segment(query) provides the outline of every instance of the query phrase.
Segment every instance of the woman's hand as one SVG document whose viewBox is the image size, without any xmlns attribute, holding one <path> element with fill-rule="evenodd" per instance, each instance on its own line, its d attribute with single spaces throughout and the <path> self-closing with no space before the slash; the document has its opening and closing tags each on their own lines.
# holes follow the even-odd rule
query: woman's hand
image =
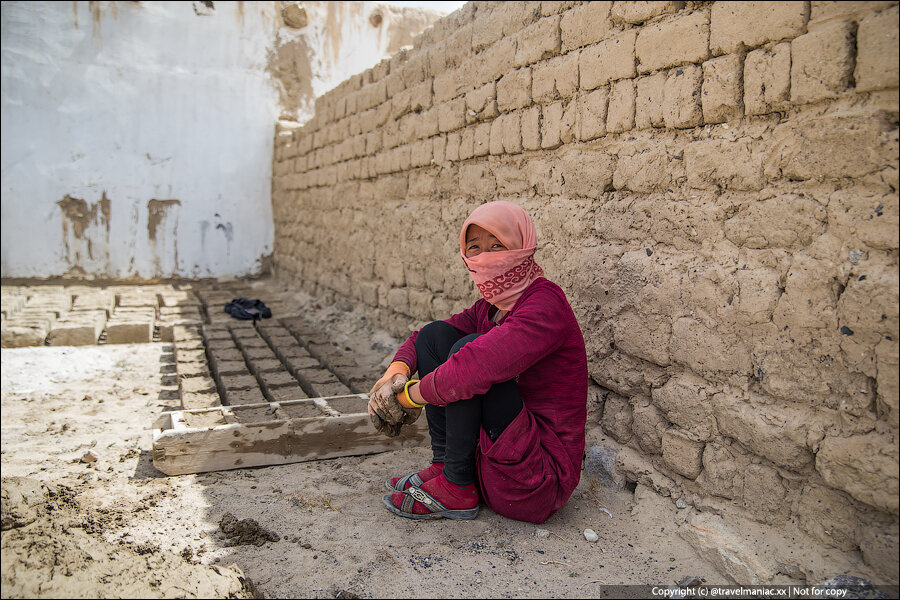
<svg viewBox="0 0 900 600">
<path fill-rule="evenodd" d="M 368 406 L 370 415 L 374 413 L 383 421 L 389 424 L 399 423 L 404 420 L 405 413 L 396 398 L 396 394 L 402 391 L 408 379 L 404 374 L 400 373 L 384 375 L 373 387 L 369 394 L 369 402 Z"/>
<path fill-rule="evenodd" d="M 411 411 L 402 407 L 397 400 L 396 394 L 402 391 L 408 380 L 409 368 L 406 364 L 398 361 L 391 364 L 383 375 L 373 386 L 369 393 L 368 413 L 375 429 L 391 437 L 399 435 L 402 425 L 414 422 L 418 417 L 421 410 Z"/>
</svg>

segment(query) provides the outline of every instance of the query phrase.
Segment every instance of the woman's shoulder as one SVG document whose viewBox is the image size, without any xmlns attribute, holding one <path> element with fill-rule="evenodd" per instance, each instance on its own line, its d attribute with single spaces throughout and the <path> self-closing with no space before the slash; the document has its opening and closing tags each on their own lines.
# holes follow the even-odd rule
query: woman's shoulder
<svg viewBox="0 0 900 600">
<path fill-rule="evenodd" d="M 539 277 L 526 289 L 523 295 L 534 295 L 546 297 L 556 297 L 566 301 L 567 303 L 567 298 L 565 293 L 559 285 L 552 281 L 544 277 Z"/>
<path fill-rule="evenodd" d="M 547 305 L 554 305 L 571 313 L 571 308 L 566 295 L 560 286 L 548 279 L 541 277 L 533 282 L 525 291 L 519 302 L 540 303 Z"/>
</svg>

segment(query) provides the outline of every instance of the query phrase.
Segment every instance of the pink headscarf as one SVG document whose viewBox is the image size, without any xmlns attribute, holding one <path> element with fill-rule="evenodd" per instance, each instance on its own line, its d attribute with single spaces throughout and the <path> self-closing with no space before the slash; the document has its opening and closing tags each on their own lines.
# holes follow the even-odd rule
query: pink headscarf
<svg viewBox="0 0 900 600">
<path fill-rule="evenodd" d="M 480 206 L 473 211 L 463 224 L 460 236 L 460 249 L 462 257 L 484 300 L 502 310 L 510 310 L 524 291 L 536 278 L 544 276 L 543 270 L 535 262 L 533 256 L 537 245 L 535 228 L 529 215 L 519 206 L 505 201 L 495 201 Z M 472 258 L 465 257 L 466 235 L 469 226 L 474 224 L 481 227 L 495 236 L 509 250 L 493 252 L 485 251 Z"/>
</svg>

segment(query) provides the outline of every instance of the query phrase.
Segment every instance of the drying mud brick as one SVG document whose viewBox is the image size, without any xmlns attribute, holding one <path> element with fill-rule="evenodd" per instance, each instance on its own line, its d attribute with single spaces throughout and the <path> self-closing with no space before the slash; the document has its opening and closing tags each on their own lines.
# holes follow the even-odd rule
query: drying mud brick
<svg viewBox="0 0 900 600">
<path fill-rule="evenodd" d="M 282 402 L 307 398 L 307 395 L 300 385 L 295 382 L 291 384 L 274 387 L 269 387 L 268 392 L 273 402 Z"/>
<path fill-rule="evenodd" d="M 212 392 L 181 392 L 181 405 L 183 409 L 188 410 L 209 408 L 222 405 L 218 393 Z"/>
<path fill-rule="evenodd" d="M 130 320 L 125 317 L 119 317 L 109 321 L 106 328 L 107 334 L 107 344 L 146 343 L 152 341 L 154 324 L 152 320 Z"/>
<path fill-rule="evenodd" d="M 260 388 L 256 387 L 243 389 L 225 389 L 222 393 L 227 404 L 232 406 L 239 405 L 257 404 L 267 401 L 267 399 Z"/>
<path fill-rule="evenodd" d="M 53 323 L 47 336 L 47 344 L 56 346 L 65 345 L 79 346 L 96 344 L 107 320 L 107 312 L 103 308 L 90 310 L 86 309 L 72 311 L 61 314 L 60 318 Z"/>
<path fill-rule="evenodd" d="M 2 330 L 2 347 L 7 348 L 15 348 L 42 345 L 49 330 L 49 324 L 43 327 L 33 327 L 18 325 L 8 325 L 4 322 Z"/>
</svg>

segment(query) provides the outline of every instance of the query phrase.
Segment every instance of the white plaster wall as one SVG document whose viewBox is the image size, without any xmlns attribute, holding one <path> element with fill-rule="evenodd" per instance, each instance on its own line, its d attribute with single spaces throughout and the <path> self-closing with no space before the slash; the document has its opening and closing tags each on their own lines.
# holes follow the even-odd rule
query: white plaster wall
<svg viewBox="0 0 900 600">
<path fill-rule="evenodd" d="M 308 3 L 311 24 L 302 30 L 288 30 L 281 20 L 281 2 L 214 2 L 212 10 L 200 2 L 2 2 L 2 276 L 44 278 L 58 276 L 130 278 L 238 276 L 259 273 L 274 244 L 270 191 L 273 129 L 280 113 L 277 85 L 266 70 L 272 50 L 286 41 L 304 35 L 309 51 L 310 85 L 316 95 L 387 57 L 391 36 L 367 23 L 372 3 Z M 297 118 L 311 117 L 298 110 Z"/>
</svg>

